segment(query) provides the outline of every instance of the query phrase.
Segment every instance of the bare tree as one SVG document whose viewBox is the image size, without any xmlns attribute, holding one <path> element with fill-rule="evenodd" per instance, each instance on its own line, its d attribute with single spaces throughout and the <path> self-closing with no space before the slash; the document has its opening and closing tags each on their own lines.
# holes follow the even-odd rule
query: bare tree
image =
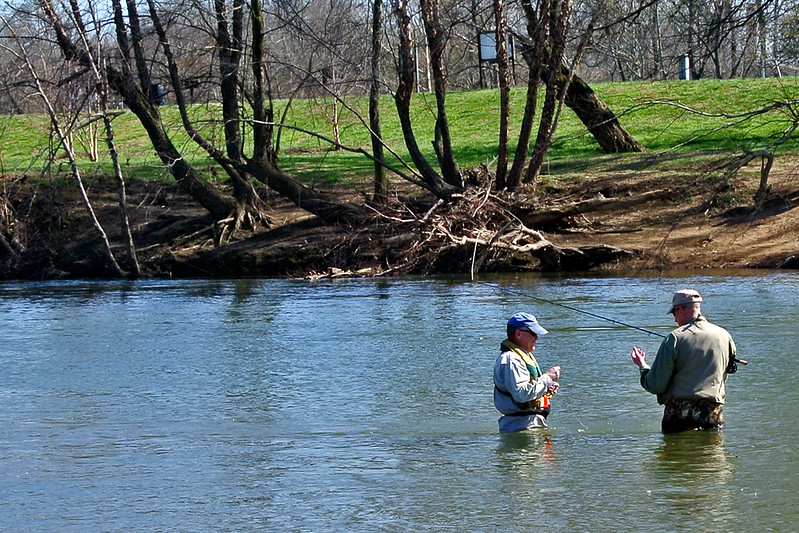
<svg viewBox="0 0 799 533">
<path fill-rule="evenodd" d="M 507 29 L 507 20 L 504 0 L 494 0 L 494 5 L 496 29 L 496 50 L 498 69 L 500 100 L 499 135 L 499 143 L 496 168 L 496 185 L 498 189 L 506 188 L 506 178 L 508 166 L 508 143 L 510 79 L 507 40 L 508 36 Z"/>
<path fill-rule="evenodd" d="M 495 2 L 492 7 L 498 28 L 497 47 L 499 62 L 501 107 L 496 181 L 497 187 L 513 189 L 521 184 L 523 171 L 527 169 L 527 181 L 534 181 L 540 169 L 552 140 L 561 108 L 564 104 L 574 109 L 606 152 L 639 151 L 644 148 L 622 128 L 611 111 L 593 92 L 587 84 L 575 76 L 575 67 L 593 30 L 593 21 L 585 28 L 572 60 L 567 64 L 564 59 L 568 49 L 572 0 L 544 0 L 537 2 L 524 0 L 522 4 L 527 24 L 526 35 L 514 34 L 522 44 L 522 54 L 527 63 L 528 74 L 527 95 L 514 161 L 506 177 L 508 146 L 507 128 L 509 77 L 504 35 L 506 28 L 504 2 Z M 446 74 L 441 67 L 446 41 L 441 37 L 452 33 L 444 30 L 440 11 L 441 1 L 421 0 L 419 6 L 429 49 L 432 76 L 436 91 L 436 126 L 434 146 L 438 165 L 448 184 L 461 186 L 461 182 L 446 177 L 448 172 L 456 172 L 457 166 L 451 159 L 451 149 L 447 151 L 448 125 L 445 102 Z M 408 112 L 415 79 L 415 60 L 410 3 L 400 0 L 395 8 L 399 38 L 399 85 L 395 96 L 406 144 L 415 164 L 431 185 L 441 179 L 419 150 Z M 528 159 L 529 143 L 536 113 L 539 85 L 542 81 L 546 93 L 538 124 L 538 133 L 532 157 Z"/>
<path fill-rule="evenodd" d="M 42 80 L 26 50 L 25 45 L 13 49 L 3 45 L 4 50 L 16 55 L 24 62 L 35 86 L 37 95 L 41 98 L 61 147 L 68 157 L 70 170 L 89 218 L 96 233 L 102 242 L 105 259 L 108 265 L 116 275 L 121 277 L 126 275 L 115 258 L 107 235 L 102 225 L 98 220 L 87 192 L 78 166 L 72 144 L 69 139 L 70 132 L 64 128 L 62 121 L 49 97 Z M 15 35 L 15 39 L 19 42 L 19 37 Z"/>
<path fill-rule="evenodd" d="M 522 55 L 528 65 L 527 91 L 522 121 L 518 138 L 518 142 L 513 162 L 506 185 L 509 190 L 515 189 L 521 184 L 523 172 L 528 159 L 529 147 L 538 101 L 538 88 L 544 69 L 544 59 L 546 47 L 547 26 L 540 21 L 546 17 L 548 6 L 545 2 L 541 2 L 537 12 L 530 1 L 522 2 L 525 12 L 526 28 L 529 39 L 523 40 Z"/>
<path fill-rule="evenodd" d="M 380 83 L 380 75 L 379 68 L 383 29 L 382 0 L 372 0 L 371 50 L 370 75 L 369 110 L 370 136 L 373 155 L 375 159 L 374 168 L 374 202 L 383 203 L 387 202 L 388 186 L 388 180 L 383 162 L 384 158 L 384 148 L 382 143 L 381 134 L 379 105 Z"/>
<path fill-rule="evenodd" d="M 185 156 L 176 146 L 162 123 L 158 106 L 150 99 L 151 80 L 149 64 L 144 51 L 144 33 L 137 5 L 131 0 L 124 11 L 120 0 L 112 0 L 117 47 L 122 57 L 106 69 L 108 82 L 141 121 L 158 155 L 174 175 L 179 186 L 194 198 L 219 220 L 229 220 L 237 226 L 246 219 L 261 218 L 261 207 L 251 181 L 252 176 L 307 210 L 330 222 L 356 222 L 363 213 L 361 209 L 309 188 L 285 173 L 277 166 L 273 146 L 275 124 L 266 72 L 262 2 L 254 0 L 245 6 L 241 0 L 234 0 L 230 7 L 222 0 L 214 2 L 215 42 L 218 49 L 234 48 L 222 53 L 219 81 L 223 103 L 224 149 L 220 149 L 202 135 L 190 119 L 178 64 L 171 51 L 171 43 L 157 5 L 152 1 L 147 2 L 148 14 L 162 48 L 168 73 L 186 131 L 217 163 L 232 180 L 234 196 L 230 197 L 202 178 Z M 59 12 L 51 0 L 40 0 L 40 4 L 56 34 L 57 40 L 65 57 L 82 65 L 90 63 L 87 55 L 74 44 L 61 15 L 66 14 L 73 21 L 79 16 L 78 5 Z M 240 81 L 242 54 L 234 49 L 244 45 L 244 11 L 246 6 L 249 21 L 248 64 L 251 77 L 251 88 L 244 93 Z M 240 115 L 239 108 L 242 96 L 246 96 L 252 113 L 250 119 Z M 252 154 L 246 154 L 243 149 L 245 138 L 253 141 Z M 249 125 L 251 137 L 246 137 L 240 128 Z"/>
<path fill-rule="evenodd" d="M 201 177 L 174 144 L 162 123 L 159 110 L 150 97 L 150 77 L 142 47 L 142 35 L 133 3 L 128 4 L 134 14 L 127 13 L 127 21 L 119 0 L 112 0 L 118 47 L 123 59 L 118 63 L 107 62 L 105 71 L 109 84 L 119 95 L 143 125 L 158 156 L 174 176 L 180 188 L 189 194 L 213 215 L 221 219 L 229 216 L 236 208 L 235 200 L 217 190 Z M 58 11 L 51 0 L 40 0 L 39 4 L 56 35 L 57 42 L 65 58 L 85 68 L 90 68 L 92 58 L 69 37 L 71 32 L 66 25 L 66 21 L 72 21 L 73 28 L 79 25 L 74 20 L 82 16 L 77 4 Z M 135 63 L 135 71 L 130 67 Z"/>
<path fill-rule="evenodd" d="M 102 52 L 101 24 L 94 12 L 89 12 L 89 27 L 84 26 L 82 19 L 78 21 L 81 38 L 78 44 L 91 60 L 88 67 L 77 71 L 60 61 L 52 48 L 48 49 L 40 38 L 40 31 L 32 34 L 30 25 L 40 21 L 21 10 L 14 13 L 19 17 L 13 25 L 4 17 L 4 31 L 12 34 L 14 47 L 7 45 L 4 49 L 24 63 L 29 76 L 30 82 L 50 119 L 52 133 L 58 138 L 58 148 L 49 152 L 50 159 L 65 152 L 70 162 L 70 170 L 88 214 L 103 244 L 108 264 L 117 275 L 141 275 L 127 212 L 126 186 L 119 161 L 112 120 L 117 113 L 109 111 L 107 86 L 103 75 Z M 76 151 L 79 142 L 91 161 L 97 161 L 100 130 L 99 124 L 103 126 L 105 143 L 111 158 L 117 186 L 121 232 L 127 254 L 126 271 L 118 264 L 111 250 L 108 238 L 95 214 L 77 164 Z"/>
<path fill-rule="evenodd" d="M 416 61 L 414 55 L 413 36 L 408 2 L 404 0 L 397 0 L 394 11 L 396 16 L 399 35 L 398 54 L 398 71 L 399 83 L 394 97 L 406 146 L 412 160 L 422 177 L 425 187 L 442 199 L 451 200 L 454 195 L 462 190 L 452 185 L 443 179 L 433 168 L 422 153 L 417 143 L 410 114 L 410 102 L 415 89 L 416 81 Z"/>
<path fill-rule="evenodd" d="M 546 45 L 544 49 L 547 55 L 544 71 L 544 83 L 546 91 L 539 121 L 538 131 L 532 156 L 528 165 L 525 181 L 530 182 L 535 182 L 540 172 L 546 154 L 551 144 L 557 124 L 560 105 L 565 97 L 567 86 L 571 81 L 570 77 L 563 80 L 559 78 L 560 68 L 563 62 L 566 49 L 566 37 L 569 32 L 569 27 L 572 4 L 572 0 L 555 0 L 542 2 L 543 8 L 538 17 L 537 23 L 547 28 L 546 33 Z M 525 13 L 534 14 L 533 9 L 527 9 Z"/>
<path fill-rule="evenodd" d="M 440 8 L 440 0 L 420 0 L 421 12 L 427 39 L 430 61 L 431 74 L 435 90 L 436 104 L 435 143 L 433 143 L 444 181 L 455 187 L 463 187 L 463 180 L 453 153 L 446 108 L 446 74 L 443 62 L 443 56 L 447 42 L 445 29 L 441 19 Z"/>
<path fill-rule="evenodd" d="M 796 6 L 795 0 L 720 0 L 716 2 L 699 2 L 695 0 L 624 0 L 606 4 L 605 13 L 597 26 L 603 29 L 601 38 L 595 39 L 586 53 L 586 66 L 591 65 L 591 70 L 581 69 L 580 73 L 590 77 L 589 81 L 615 79 L 628 80 L 676 78 L 684 57 L 688 57 L 690 68 L 690 78 L 714 78 L 780 76 L 783 68 L 790 67 L 791 62 L 780 49 L 788 36 L 782 33 Z M 624 25 L 615 24 L 613 20 L 624 20 Z"/>
</svg>

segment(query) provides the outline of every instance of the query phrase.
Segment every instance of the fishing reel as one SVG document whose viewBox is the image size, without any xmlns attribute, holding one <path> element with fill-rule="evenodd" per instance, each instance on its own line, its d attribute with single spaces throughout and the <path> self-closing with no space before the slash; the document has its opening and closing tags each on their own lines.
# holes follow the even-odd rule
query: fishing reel
<svg viewBox="0 0 799 533">
<path fill-rule="evenodd" d="M 738 368 L 738 364 L 745 365 L 749 363 L 745 360 L 741 360 L 734 357 L 730 359 L 730 361 L 726 369 L 726 374 L 733 374 L 737 372 Z"/>
</svg>

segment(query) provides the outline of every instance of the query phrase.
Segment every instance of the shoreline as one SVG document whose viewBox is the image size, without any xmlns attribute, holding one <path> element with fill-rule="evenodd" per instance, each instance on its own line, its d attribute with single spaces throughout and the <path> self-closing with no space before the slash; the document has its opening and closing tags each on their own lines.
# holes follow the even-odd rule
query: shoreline
<svg viewBox="0 0 799 533">
<path fill-rule="evenodd" d="M 526 253 L 530 240 L 519 241 L 525 246 L 483 254 L 486 247 L 449 232 L 450 240 L 439 238 L 434 247 L 421 248 L 419 242 L 430 238 L 430 226 L 415 225 L 403 226 L 376 217 L 372 223 L 356 228 L 324 225 L 315 217 L 265 190 L 272 227 L 237 231 L 228 244 L 216 245 L 214 221 L 173 186 L 152 182 L 133 182 L 128 186 L 129 217 L 144 278 L 205 278 L 250 277 L 282 279 L 454 274 L 468 276 L 476 269 L 478 274 L 532 272 L 555 275 L 580 271 L 599 276 L 630 272 L 640 275 L 660 275 L 672 271 L 799 270 L 799 193 L 791 160 L 786 158 L 772 169 L 769 200 L 757 211 L 748 202 L 760 180 L 753 168 L 740 173 L 735 184 L 736 202 L 720 203 L 711 183 L 690 197 L 685 194 L 702 182 L 695 176 L 676 181 L 672 174 L 635 175 L 586 177 L 578 184 L 551 184 L 545 194 L 532 198 L 530 205 L 556 211 L 564 205 L 583 205 L 597 198 L 619 200 L 599 203 L 597 209 L 561 217 L 556 225 L 529 228 L 548 245 Z M 98 238 L 70 184 L 63 183 L 44 194 L 32 184 L 17 193 L 16 204 L 26 206 L 36 194 L 41 206 L 29 208 L 29 216 L 14 227 L 23 252 L 16 259 L 0 252 L 0 278 L 8 280 L 112 278 L 104 263 Z M 108 184 L 105 189 L 95 186 L 91 196 L 97 216 L 108 233 L 116 255 L 123 256 L 116 190 Z M 352 201 L 364 201 L 357 191 L 342 191 Z M 453 225 L 463 219 L 463 214 L 449 213 L 455 217 Z M 666 192 L 655 198 L 650 192 L 654 190 Z M 640 204 L 628 199 L 645 198 Z"/>
</svg>

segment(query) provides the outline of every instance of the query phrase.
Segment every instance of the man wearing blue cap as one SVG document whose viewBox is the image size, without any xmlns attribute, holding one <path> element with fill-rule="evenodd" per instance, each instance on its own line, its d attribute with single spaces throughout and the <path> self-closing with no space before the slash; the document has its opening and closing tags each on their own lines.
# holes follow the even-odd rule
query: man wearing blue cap
<svg viewBox="0 0 799 533">
<path fill-rule="evenodd" d="M 543 373 L 533 354 L 538 338 L 548 333 L 531 314 L 520 312 L 510 317 L 507 324 L 507 339 L 501 343 L 501 353 L 494 364 L 494 405 L 502 415 L 498 421 L 500 433 L 509 433 L 539 427 L 547 427 L 546 420 L 550 410 L 549 399 L 557 390 L 559 386 L 557 382 L 561 373 L 561 366 L 554 366 Z"/>
</svg>

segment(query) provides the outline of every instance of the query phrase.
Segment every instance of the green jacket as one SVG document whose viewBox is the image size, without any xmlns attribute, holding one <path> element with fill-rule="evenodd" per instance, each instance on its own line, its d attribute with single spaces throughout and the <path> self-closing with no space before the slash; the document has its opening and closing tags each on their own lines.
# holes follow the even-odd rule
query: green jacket
<svg viewBox="0 0 799 533">
<path fill-rule="evenodd" d="M 657 395 L 658 404 L 662 404 L 671 399 L 684 400 L 707 399 L 723 404 L 725 400 L 725 390 L 726 370 L 731 358 L 736 356 L 736 349 L 733 339 L 726 330 L 709 322 L 704 316 L 700 316 L 691 322 L 672 331 L 661 344 L 651 368 L 647 366 L 641 367 L 641 384 L 645 390 Z"/>
</svg>

